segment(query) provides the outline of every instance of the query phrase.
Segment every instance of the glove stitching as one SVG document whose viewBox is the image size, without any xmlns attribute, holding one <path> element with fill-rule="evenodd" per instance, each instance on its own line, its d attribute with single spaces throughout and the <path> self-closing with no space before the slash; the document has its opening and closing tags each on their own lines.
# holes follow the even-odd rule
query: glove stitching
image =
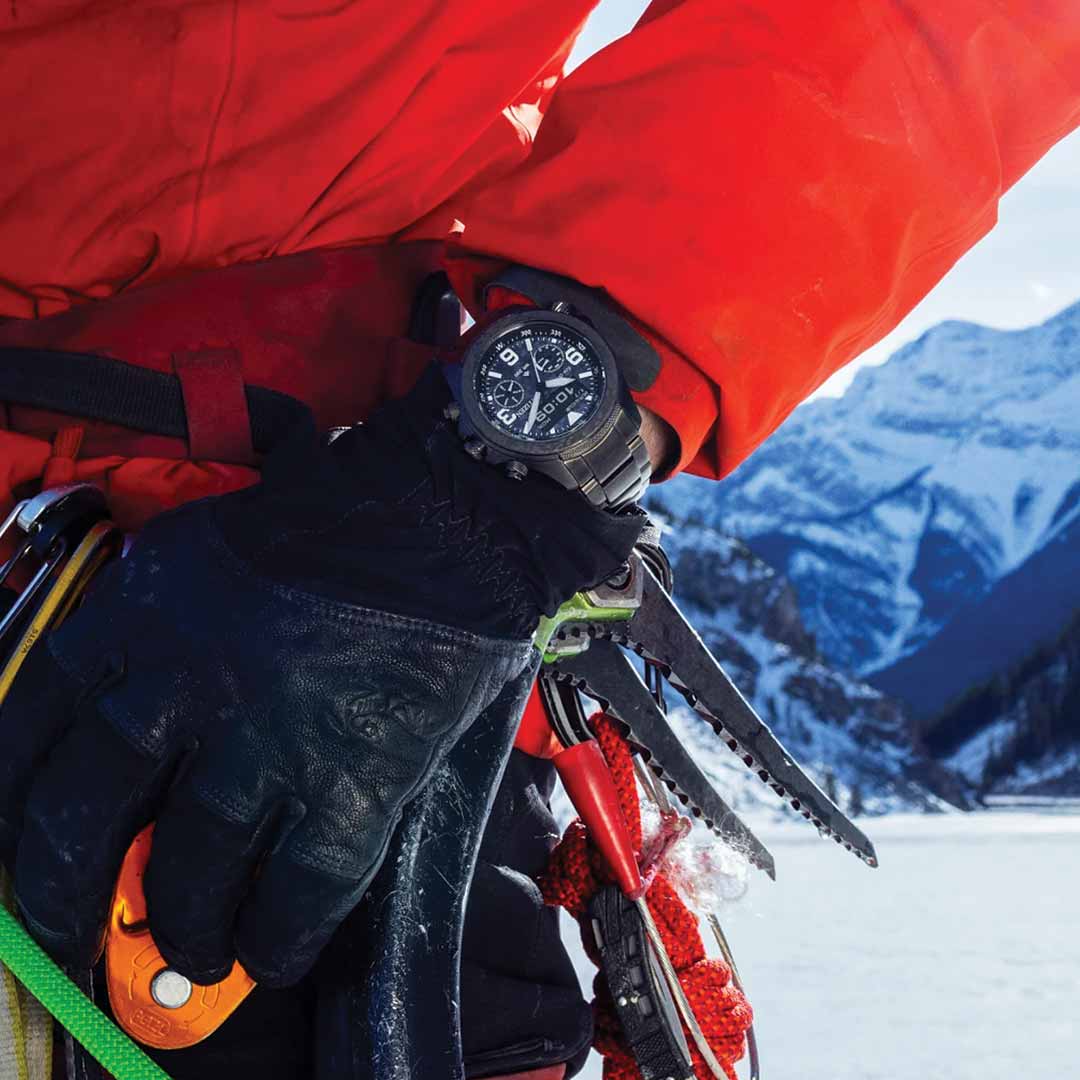
<svg viewBox="0 0 1080 1080">
<path fill-rule="evenodd" d="M 193 798 L 206 809 L 220 815 L 227 823 L 247 827 L 258 827 L 270 811 L 252 818 L 241 810 L 241 803 L 215 785 L 200 781 L 193 786 Z"/>
<path fill-rule="evenodd" d="M 474 533 L 469 530 L 471 519 L 466 515 L 459 518 L 453 518 L 451 501 L 433 504 L 421 525 L 433 525 L 438 530 L 441 546 L 458 555 L 459 563 L 473 572 L 479 584 L 493 583 L 495 602 L 513 602 L 514 610 L 522 612 L 534 606 L 518 573 L 509 564 L 504 554 L 513 548 L 495 544 L 485 528 Z M 450 530 L 462 524 L 467 528 L 462 538 L 452 538 L 449 534 Z M 437 520 L 437 516 L 444 510 L 448 511 L 444 520 Z"/>
<path fill-rule="evenodd" d="M 494 638 L 412 616 L 397 614 L 332 600 L 290 587 L 261 576 L 247 566 L 228 547 L 220 536 L 212 532 L 209 537 L 210 546 L 220 568 L 235 577 L 249 582 L 255 591 L 271 593 L 298 605 L 315 609 L 346 624 L 364 623 L 369 625 L 412 633 L 421 632 L 437 636 L 439 640 L 454 643 L 467 643 L 473 648 L 483 652 L 509 655 L 513 650 L 532 645 L 531 639 Z"/>
<path fill-rule="evenodd" d="M 438 421 L 422 442 L 425 475 L 412 487 L 390 500 L 366 499 L 347 508 L 331 520 L 305 527 L 301 524 L 287 528 L 255 549 L 252 558 L 257 560 L 299 538 L 312 541 L 347 527 L 353 519 L 373 511 L 378 515 L 390 510 L 404 511 L 415 516 L 418 529 L 433 529 L 435 543 L 457 558 L 458 565 L 473 575 L 478 586 L 489 586 L 493 604 L 509 606 L 514 623 L 528 623 L 538 619 L 537 605 L 530 593 L 526 577 L 507 555 L 521 557 L 512 544 L 496 543 L 487 528 L 466 511 L 456 515 L 452 478 L 447 479 L 435 464 L 444 459 L 450 425 L 445 421 Z M 455 434 L 451 449 L 465 462 L 465 455 Z M 419 497 L 424 505 L 414 509 L 412 505 Z"/>
<path fill-rule="evenodd" d="M 387 505 L 393 508 L 399 508 L 416 495 L 427 485 L 427 479 L 420 479 L 415 486 L 396 500 L 387 504 L 385 500 L 374 498 L 365 499 L 347 508 L 336 518 L 317 526 L 292 526 L 275 536 L 267 538 L 262 546 L 254 549 L 251 556 L 253 561 L 296 538 L 316 539 L 340 528 L 349 522 L 354 515 L 367 511 L 385 512 Z"/>
</svg>

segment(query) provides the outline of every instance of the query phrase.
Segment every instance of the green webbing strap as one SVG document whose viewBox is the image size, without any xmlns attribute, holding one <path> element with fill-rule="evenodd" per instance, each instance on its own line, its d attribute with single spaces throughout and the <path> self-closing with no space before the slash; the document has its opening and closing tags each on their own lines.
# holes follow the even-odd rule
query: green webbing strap
<svg viewBox="0 0 1080 1080">
<path fill-rule="evenodd" d="M 147 1056 L 141 1049 L 95 1006 L 34 941 L 10 911 L 0 903 L 0 962 L 86 1050 L 94 1058 L 117 1080 L 169 1080 L 168 1075 Z"/>
</svg>

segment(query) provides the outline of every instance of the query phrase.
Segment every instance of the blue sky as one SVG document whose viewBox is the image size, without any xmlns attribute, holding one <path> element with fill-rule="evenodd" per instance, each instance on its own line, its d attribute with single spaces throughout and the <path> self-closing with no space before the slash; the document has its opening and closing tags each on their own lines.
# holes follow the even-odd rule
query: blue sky
<svg viewBox="0 0 1080 1080">
<path fill-rule="evenodd" d="M 1063 140 L 1002 199 L 998 226 L 955 265 L 928 297 L 889 335 L 835 375 L 817 393 L 841 394 L 862 365 L 884 362 L 893 351 L 944 319 L 964 319 L 1004 329 L 1026 326 L 1040 322 L 1080 298 L 1080 130 Z M 586 27 L 569 61 L 572 67 L 610 41 L 630 30 L 648 0 L 602 0 Z"/>
</svg>

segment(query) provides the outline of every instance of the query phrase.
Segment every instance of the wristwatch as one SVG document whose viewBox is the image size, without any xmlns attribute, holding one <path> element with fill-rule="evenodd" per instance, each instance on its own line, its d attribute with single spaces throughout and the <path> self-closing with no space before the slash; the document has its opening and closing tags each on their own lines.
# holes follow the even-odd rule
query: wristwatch
<svg viewBox="0 0 1080 1080">
<path fill-rule="evenodd" d="M 531 471 L 545 475 L 566 488 L 579 491 L 595 506 L 615 511 L 642 496 L 652 475 L 649 455 L 640 433 L 640 416 L 630 391 L 650 386 L 659 371 L 659 359 L 652 347 L 595 292 L 567 279 L 522 267 L 513 267 L 487 286 L 489 290 L 500 285 L 537 306 L 510 308 L 498 314 L 471 338 L 459 362 L 443 368 L 455 401 L 447 413 L 458 425 L 466 450 L 476 458 L 504 468 L 509 476 L 523 480 Z"/>
</svg>

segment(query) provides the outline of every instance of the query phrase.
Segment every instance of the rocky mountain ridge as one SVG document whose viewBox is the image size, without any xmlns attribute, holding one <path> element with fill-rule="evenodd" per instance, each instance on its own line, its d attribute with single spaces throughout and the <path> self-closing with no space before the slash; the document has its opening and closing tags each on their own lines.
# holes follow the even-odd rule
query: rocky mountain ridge
<svg viewBox="0 0 1080 1080">
<path fill-rule="evenodd" d="M 718 485 L 683 476 L 655 491 L 654 504 L 672 520 L 736 535 L 793 583 L 803 623 L 830 664 L 863 677 L 906 704 L 913 715 L 928 719 L 970 688 L 1017 664 L 1041 641 L 1052 640 L 1080 605 L 1080 303 L 1035 328 L 1005 332 L 959 322 L 943 323 L 899 351 L 885 365 L 860 371 L 844 398 L 817 400 L 802 407 L 733 475 Z"/>
<path fill-rule="evenodd" d="M 1056 640 L 1037 649 L 1015 668 L 972 690 L 923 729 L 922 737 L 929 750 L 986 796 L 1015 795 L 1075 795 L 1080 793 L 1080 614 L 1076 615 Z"/>
<path fill-rule="evenodd" d="M 676 601 L 740 689 L 789 750 L 842 807 L 874 812 L 896 809 L 943 809 L 952 804 L 967 805 L 971 791 L 916 747 L 912 727 L 902 708 L 868 684 L 840 673 L 824 662 L 801 620 L 793 587 L 740 542 L 708 527 L 683 524 L 665 531 L 664 544 L 674 567 Z M 674 719 L 700 765 L 712 776 L 736 807 L 782 807 L 780 800 L 754 777 L 693 713 L 679 710 Z"/>
</svg>

